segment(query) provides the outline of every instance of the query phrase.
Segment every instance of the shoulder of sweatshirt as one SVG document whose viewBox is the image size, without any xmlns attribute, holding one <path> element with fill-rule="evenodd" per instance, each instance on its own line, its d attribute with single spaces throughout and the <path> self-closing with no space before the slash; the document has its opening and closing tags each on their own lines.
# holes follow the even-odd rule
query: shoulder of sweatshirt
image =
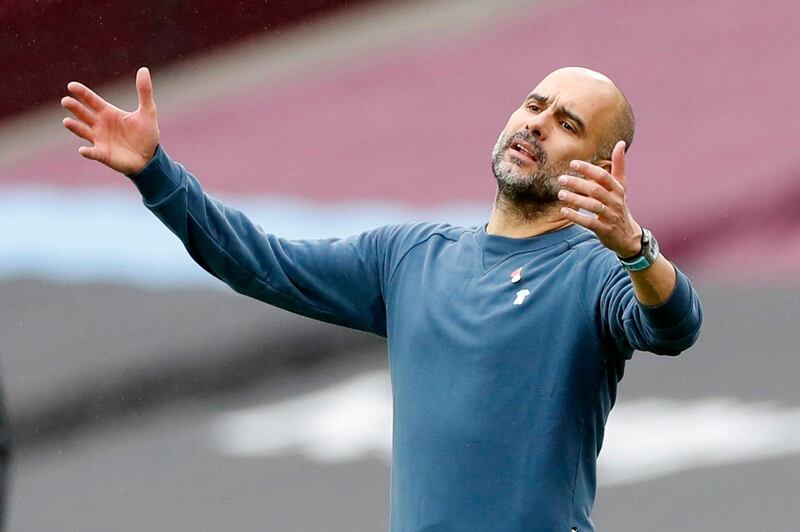
<svg viewBox="0 0 800 532">
<path fill-rule="evenodd" d="M 455 242 L 468 233 L 472 234 L 478 230 L 474 227 L 470 228 L 455 226 L 446 223 L 426 222 L 409 222 L 400 224 L 383 226 L 376 230 L 385 241 L 389 250 L 396 254 L 404 254 L 416 246 L 429 242 L 432 238 L 437 237 Z"/>
</svg>

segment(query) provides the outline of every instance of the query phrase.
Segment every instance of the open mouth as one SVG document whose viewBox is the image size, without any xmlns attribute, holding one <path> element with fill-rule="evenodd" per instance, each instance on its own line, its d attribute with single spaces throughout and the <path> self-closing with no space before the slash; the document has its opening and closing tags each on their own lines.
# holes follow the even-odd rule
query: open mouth
<svg viewBox="0 0 800 532">
<path fill-rule="evenodd" d="M 528 161 L 533 162 L 538 162 L 535 148 L 523 141 L 513 141 L 510 146 L 510 148 L 522 156 L 521 158 Z"/>
</svg>

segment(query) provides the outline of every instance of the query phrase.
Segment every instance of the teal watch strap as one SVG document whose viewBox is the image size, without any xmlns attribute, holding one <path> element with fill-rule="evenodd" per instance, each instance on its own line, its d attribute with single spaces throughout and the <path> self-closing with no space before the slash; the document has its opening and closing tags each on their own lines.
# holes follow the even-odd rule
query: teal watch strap
<svg viewBox="0 0 800 532">
<path fill-rule="evenodd" d="M 658 243 L 650 231 L 642 227 L 641 248 L 640 252 L 636 255 L 625 259 L 618 257 L 620 263 L 624 269 L 630 272 L 642 271 L 650 267 L 657 259 L 659 255 L 659 247 Z"/>
<path fill-rule="evenodd" d="M 619 261 L 625 270 L 630 271 L 640 271 L 646 269 L 651 266 L 652 263 L 644 256 L 639 256 L 633 260 L 627 261 L 619 258 Z"/>
</svg>

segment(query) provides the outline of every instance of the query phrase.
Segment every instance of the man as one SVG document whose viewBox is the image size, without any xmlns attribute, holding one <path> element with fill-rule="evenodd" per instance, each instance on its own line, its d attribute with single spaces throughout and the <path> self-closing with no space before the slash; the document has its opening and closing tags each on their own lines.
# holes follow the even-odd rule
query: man
<svg viewBox="0 0 800 532">
<path fill-rule="evenodd" d="M 68 129 L 93 145 L 79 147 L 80 154 L 128 175 L 143 195 L 145 205 L 181 239 L 194 260 L 237 291 L 302 315 L 387 336 L 394 399 L 393 456 L 391 502 L 393 531 L 591 531 L 597 456 L 625 362 L 636 349 L 674 356 L 694 343 L 702 320 L 699 301 L 687 278 L 660 254 L 654 237 L 635 222 L 626 203 L 625 151 L 633 136 L 633 116 L 625 97 L 607 77 L 584 68 L 562 68 L 548 75 L 512 114 L 492 153 L 498 189 L 488 225 L 472 229 L 424 223 L 384 227 L 344 240 L 287 241 L 265 233 L 242 214 L 204 194 L 197 180 L 161 149 L 149 71 L 143 68 L 137 73 L 138 109 L 130 114 L 117 109 L 79 83 L 70 83 L 62 105 L 76 116 L 63 121 Z"/>
</svg>

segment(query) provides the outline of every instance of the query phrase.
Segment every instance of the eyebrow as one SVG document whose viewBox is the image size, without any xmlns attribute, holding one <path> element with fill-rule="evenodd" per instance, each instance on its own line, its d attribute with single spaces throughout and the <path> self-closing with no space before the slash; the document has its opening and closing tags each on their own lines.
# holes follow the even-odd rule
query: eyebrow
<svg viewBox="0 0 800 532">
<path fill-rule="evenodd" d="M 580 132 L 584 132 L 586 128 L 583 120 L 577 115 L 563 106 L 559 106 L 556 110 L 556 114 L 561 114 L 569 118 L 576 123 Z M 530 100 L 534 100 L 540 104 L 549 105 L 550 101 L 550 98 L 536 93 L 532 93 L 527 97 L 526 101 Z"/>
</svg>

